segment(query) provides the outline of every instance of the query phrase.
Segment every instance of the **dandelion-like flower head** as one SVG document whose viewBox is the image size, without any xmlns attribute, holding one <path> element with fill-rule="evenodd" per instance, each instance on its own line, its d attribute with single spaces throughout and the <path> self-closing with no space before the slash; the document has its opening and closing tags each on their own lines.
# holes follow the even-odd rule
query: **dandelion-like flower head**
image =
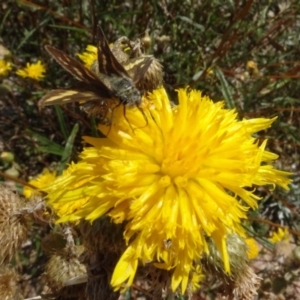
<svg viewBox="0 0 300 300">
<path fill-rule="evenodd" d="M 24 78 L 28 77 L 36 80 L 40 80 L 44 78 L 45 75 L 44 74 L 46 71 L 46 69 L 43 63 L 39 60 L 35 63 L 31 63 L 33 64 L 28 63 L 27 62 L 26 67 L 17 71 L 16 74 Z"/>
<path fill-rule="evenodd" d="M 62 222 L 84 219 L 93 221 L 107 214 L 114 223 L 126 222 L 124 236 L 128 246 L 116 266 L 111 283 L 117 288 L 126 282 L 129 286 L 133 281 L 139 263 L 154 263 L 157 268 L 172 270 L 172 281 L 171 286 L 173 290 L 181 286 L 182 293 L 186 290 L 194 263 L 209 251 L 207 239 L 214 242 L 224 262 L 224 270 L 230 273 L 230 261 L 226 246 L 226 236 L 234 233 L 240 236 L 246 236 L 240 223 L 249 208 L 256 208 L 258 198 L 255 194 L 254 185 L 278 185 L 286 189 L 290 181 L 287 177 L 289 173 L 274 169 L 271 164 L 278 156 L 265 150 L 266 142 L 258 143 L 253 134 L 269 127 L 276 118 L 268 119 L 263 118 L 238 121 L 236 111 L 224 109 L 224 102 L 213 103 L 210 99 L 199 92 L 182 89 L 178 91 L 179 105 L 172 106 L 164 89 L 158 89 L 144 98 L 143 115 L 138 108 L 127 108 L 125 119 L 123 107 L 115 108 L 112 126 L 99 125 L 99 129 L 109 137 L 105 138 L 84 137 L 85 141 L 93 146 L 83 149 L 80 162 L 71 165 L 66 173 L 58 178 L 47 190 L 49 194 L 48 203 L 54 207 Z M 65 210 L 65 204 L 73 205 L 74 209 Z"/>
<path fill-rule="evenodd" d="M 268 239 L 271 243 L 275 244 L 282 241 L 288 241 L 290 240 L 290 236 L 289 232 L 287 228 L 278 228 L 278 230 L 273 232 L 271 237 Z"/>
<path fill-rule="evenodd" d="M 11 70 L 12 67 L 10 62 L 8 62 L 2 59 L 0 59 L 0 76 L 5 76 L 9 70 Z"/>
</svg>

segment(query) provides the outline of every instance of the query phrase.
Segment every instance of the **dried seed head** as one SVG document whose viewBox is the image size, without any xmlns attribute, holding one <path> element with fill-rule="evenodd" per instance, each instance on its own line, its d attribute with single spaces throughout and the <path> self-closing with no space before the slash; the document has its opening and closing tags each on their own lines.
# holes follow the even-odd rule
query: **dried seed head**
<svg viewBox="0 0 300 300">
<path fill-rule="evenodd" d="M 232 289 L 228 292 L 230 299 L 238 299 L 249 300 L 253 300 L 255 295 L 257 295 L 257 291 L 261 282 L 262 278 L 258 277 L 254 272 L 248 265 L 247 267 L 243 272 L 239 273 L 239 274 L 235 280 L 232 285 Z"/>
<path fill-rule="evenodd" d="M 5 300 L 12 300 L 10 299 L 18 300 L 25 299 L 20 295 L 20 290 L 18 286 L 18 282 L 19 276 L 16 271 L 12 268 L 8 266 L 1 266 L 0 271 L 0 299 Z"/>
<path fill-rule="evenodd" d="M 139 39 L 137 39 L 130 43 L 131 51 L 130 59 L 126 62 L 124 64 L 125 69 L 130 73 L 130 69 L 134 65 L 136 61 L 141 61 L 144 59 L 151 57 L 152 62 L 148 69 L 144 75 L 136 85 L 137 88 L 143 92 L 152 91 L 162 85 L 164 73 L 163 72 L 163 67 L 155 57 L 151 55 L 146 55 L 146 48 L 144 42 Z M 148 36 L 151 42 L 149 35 Z"/>
<path fill-rule="evenodd" d="M 248 247 L 244 239 L 236 234 L 228 235 L 227 242 L 227 249 L 230 262 L 231 274 L 228 274 L 224 271 L 223 262 L 220 255 L 215 246 L 212 242 L 208 242 L 210 254 L 205 256 L 201 261 L 204 273 L 207 273 L 216 277 L 222 281 L 222 286 L 220 289 L 223 296 L 229 296 L 225 299 L 235 299 L 252 300 L 259 286 L 261 280 L 248 265 L 249 260 L 247 254 Z"/>
<path fill-rule="evenodd" d="M 75 246 L 75 252 L 67 248 L 64 249 L 51 256 L 45 267 L 44 279 L 54 294 L 71 298 L 77 296 L 84 296 L 85 284 L 80 284 L 73 286 L 65 286 L 65 283 L 69 280 L 75 277 L 86 274 L 86 269 L 84 265 L 80 263 L 79 258 L 83 251 L 83 246 Z"/>
<path fill-rule="evenodd" d="M 164 73 L 163 72 L 163 67 L 158 60 L 154 57 L 152 57 L 152 63 L 143 77 L 136 85 L 136 86 L 139 90 L 146 91 L 152 91 L 162 85 Z M 147 57 L 146 55 L 142 55 L 141 57 Z"/>
<path fill-rule="evenodd" d="M 15 255 L 23 242 L 26 238 L 27 234 L 27 230 L 26 221 L 22 212 L 22 209 L 24 205 L 23 199 L 8 189 L 0 186 L 0 251 L 0 264 L 4 262 L 9 262 Z"/>
</svg>

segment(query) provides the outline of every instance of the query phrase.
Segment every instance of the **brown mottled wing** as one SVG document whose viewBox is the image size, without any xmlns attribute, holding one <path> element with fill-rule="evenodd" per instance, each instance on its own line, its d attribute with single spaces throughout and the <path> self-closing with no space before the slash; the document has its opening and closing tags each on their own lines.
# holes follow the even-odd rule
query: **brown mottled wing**
<svg viewBox="0 0 300 300">
<path fill-rule="evenodd" d="M 118 105 L 118 102 L 109 100 L 100 96 L 96 94 L 91 91 L 84 91 L 73 89 L 63 90 L 65 89 L 56 89 L 58 90 L 53 90 L 46 94 L 39 102 L 39 106 L 42 107 L 49 105 L 58 104 L 65 104 L 71 102 L 84 102 L 81 107 L 88 115 L 92 115 L 96 116 L 101 124 L 110 124 L 110 120 L 107 116 L 108 112 L 116 106 Z"/>
<path fill-rule="evenodd" d="M 47 45 L 45 47 L 49 54 L 67 71 L 74 76 L 79 80 L 83 82 L 94 86 L 98 86 L 105 93 L 109 94 L 109 90 L 104 83 L 100 81 L 98 77 L 91 71 L 86 68 L 82 64 L 63 52 L 53 47 Z"/>
<path fill-rule="evenodd" d="M 151 65 L 153 60 L 152 57 L 153 56 L 148 56 L 144 57 L 140 57 L 131 59 L 125 64 L 124 63 L 124 67 L 132 80 L 133 80 L 134 84 L 136 84 L 142 79 L 148 70 Z"/>
<path fill-rule="evenodd" d="M 104 34 L 99 24 L 97 28 L 98 48 L 98 58 L 99 72 L 105 74 L 109 76 L 115 75 L 119 77 L 129 77 L 128 73 L 127 72 L 123 66 L 121 65 L 113 54 L 111 50 Z"/>
<path fill-rule="evenodd" d="M 50 105 L 60 104 L 64 104 L 72 102 L 90 101 L 101 100 L 106 100 L 106 98 L 105 97 L 101 97 L 97 94 L 91 91 L 82 91 L 79 89 L 75 89 L 69 88 L 71 89 L 59 89 L 53 90 L 47 93 L 39 102 L 39 106 L 42 107 Z"/>
</svg>

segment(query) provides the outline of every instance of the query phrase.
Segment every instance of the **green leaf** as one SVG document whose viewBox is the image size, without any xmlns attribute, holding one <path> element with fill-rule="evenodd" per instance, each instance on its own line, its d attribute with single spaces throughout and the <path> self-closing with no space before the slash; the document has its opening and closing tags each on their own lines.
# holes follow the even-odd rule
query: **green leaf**
<svg viewBox="0 0 300 300">
<path fill-rule="evenodd" d="M 34 139 L 38 142 L 38 149 L 39 151 L 52 154 L 62 156 L 65 148 L 55 142 L 33 131 L 28 129 L 26 132 Z"/>
<path fill-rule="evenodd" d="M 233 99 L 230 87 L 223 73 L 220 69 L 216 67 L 214 70 L 215 70 L 216 77 L 218 78 L 221 84 L 221 91 L 223 95 L 224 99 L 226 103 L 227 108 L 232 109 L 236 108 L 235 107 L 235 104 Z"/>
<path fill-rule="evenodd" d="M 49 25 L 49 27 L 57 28 L 60 29 L 71 30 L 83 33 L 87 33 L 87 30 L 85 29 L 80 28 L 73 26 L 56 25 L 51 24 L 53 25 Z"/>
<path fill-rule="evenodd" d="M 2 21 L 0 25 L 0 36 L 2 32 L 2 30 L 4 27 L 4 23 L 5 25 L 6 20 L 10 13 L 12 9 L 13 8 L 9 8 L 5 14 L 2 18 Z"/>
<path fill-rule="evenodd" d="M 74 126 L 70 135 L 65 146 L 63 153 L 58 169 L 58 174 L 60 175 L 63 171 L 70 160 L 72 155 L 74 143 L 74 141 L 79 129 L 79 126 L 77 122 Z"/>
<path fill-rule="evenodd" d="M 205 27 L 202 25 L 193 21 L 193 20 L 185 16 L 178 16 L 179 19 L 199 29 L 203 32 L 204 30 L 205 32 Z"/>
<path fill-rule="evenodd" d="M 50 16 L 47 17 L 49 18 L 46 18 L 37 25 L 39 26 L 37 26 L 30 31 L 25 30 L 25 36 L 21 41 L 19 45 L 16 50 L 17 52 L 27 41 L 37 30 L 48 22 L 50 21 Z"/>
<path fill-rule="evenodd" d="M 92 116 L 90 117 L 90 121 L 92 128 L 92 136 L 97 137 L 99 137 L 99 133 L 98 133 L 96 120 L 94 116 Z"/>
<path fill-rule="evenodd" d="M 54 106 L 58 120 L 62 134 L 63 134 L 65 140 L 67 140 L 67 139 L 69 135 L 69 131 L 67 125 L 67 123 L 65 121 L 64 115 L 63 115 L 61 107 L 58 105 L 54 105 Z"/>
</svg>

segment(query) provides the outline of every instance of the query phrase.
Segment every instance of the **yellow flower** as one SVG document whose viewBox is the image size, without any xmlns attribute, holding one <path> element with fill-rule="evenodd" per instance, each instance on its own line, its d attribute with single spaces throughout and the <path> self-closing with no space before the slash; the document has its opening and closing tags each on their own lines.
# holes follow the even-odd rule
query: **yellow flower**
<svg viewBox="0 0 300 300">
<path fill-rule="evenodd" d="M 144 99 L 143 113 L 137 108 L 126 108 L 126 119 L 122 105 L 114 110 L 112 126 L 99 125 L 99 129 L 109 138 L 84 138 L 92 147 L 85 148 L 81 154 L 81 161 L 72 165 L 69 171 L 60 177 L 47 189 L 49 193 L 48 203 L 56 207 L 57 214 L 61 215 L 59 206 L 68 203 L 78 203 L 75 211 L 69 210 L 61 217 L 60 222 L 73 221 L 83 219 L 93 221 L 106 214 L 116 223 L 127 222 L 124 234 L 128 246 L 116 266 L 111 283 L 117 289 L 125 283 L 129 286 L 133 281 L 139 262 L 145 263 L 153 262 L 156 267 L 173 271 L 171 287 L 175 291 L 180 285 L 182 293 L 186 290 L 194 263 L 205 253 L 209 253 L 207 237 L 214 242 L 224 262 L 224 270 L 230 273 L 230 266 L 226 243 L 227 235 L 235 233 L 241 236 L 246 236 L 240 223 L 242 218 L 246 218 L 246 213 L 249 207 L 256 208 L 259 197 L 255 195 L 254 185 L 278 185 L 286 189 L 291 180 L 287 178 L 291 173 L 275 170 L 271 164 L 279 156 L 265 150 L 267 140 L 260 144 L 252 135 L 269 127 L 276 118 L 270 119 L 262 118 L 238 121 L 236 111 L 224 109 L 224 102 L 214 103 L 200 92 L 183 89 L 178 90 L 179 106 L 172 106 L 164 89 L 158 89 Z"/>
<path fill-rule="evenodd" d="M 249 60 L 251 61 L 247 61 L 247 65 L 246 63 L 247 68 L 255 70 L 258 70 L 257 65 L 257 63 L 253 61 Z"/>
<path fill-rule="evenodd" d="M 259 252 L 258 244 L 257 243 L 255 239 L 253 238 L 248 238 L 246 239 L 245 240 L 245 241 L 248 247 L 247 255 L 250 260 L 256 258 L 258 256 Z"/>
<path fill-rule="evenodd" d="M 40 195 L 39 191 L 44 189 L 47 186 L 53 182 L 54 182 L 57 176 L 57 172 L 55 171 L 52 172 L 47 169 L 44 169 L 43 173 L 40 174 L 36 177 L 27 182 L 31 185 L 36 187 L 38 189 L 33 189 L 26 185 L 23 189 L 23 194 L 25 198 L 29 199 L 35 196 Z M 61 217 L 65 215 L 70 211 L 74 211 L 79 207 L 80 207 L 86 202 L 83 198 L 82 201 L 69 202 L 65 203 L 53 204 L 53 209 L 59 212 L 59 217 Z M 71 166 L 69 169 L 64 171 L 62 175 L 66 175 L 71 170 Z"/>
<path fill-rule="evenodd" d="M 11 70 L 12 67 L 10 62 L 4 61 L 6 60 L 1 59 L 0 62 L 0 76 L 5 76 L 9 70 Z"/>
<path fill-rule="evenodd" d="M 281 241 L 289 241 L 290 237 L 289 232 L 287 228 L 278 228 L 277 232 L 273 232 L 271 238 L 267 239 L 272 243 L 275 244 Z"/>
<path fill-rule="evenodd" d="M 246 66 L 249 71 L 254 75 L 259 75 L 259 73 L 260 73 L 256 62 L 250 60 L 250 61 L 247 62 Z"/>
<path fill-rule="evenodd" d="M 28 183 L 33 186 L 40 190 L 42 189 L 50 183 L 54 181 L 56 177 L 56 172 L 51 172 L 47 169 L 44 169 L 43 173 L 40 174 L 36 177 L 30 180 Z M 28 199 L 39 194 L 38 190 L 35 190 L 27 186 L 26 185 L 23 189 L 23 195 Z"/>
<path fill-rule="evenodd" d="M 87 68 L 90 68 L 92 64 L 97 58 L 97 47 L 96 47 L 92 45 L 88 45 L 86 48 L 86 51 L 81 54 L 79 52 L 77 55 L 84 63 Z"/>
<path fill-rule="evenodd" d="M 17 71 L 16 74 L 20 76 L 25 78 L 28 77 L 33 79 L 40 80 L 46 75 L 42 74 L 46 72 L 46 70 L 44 64 L 39 60 L 35 63 L 31 63 L 33 64 L 28 63 L 27 62 L 26 67 Z"/>
</svg>

